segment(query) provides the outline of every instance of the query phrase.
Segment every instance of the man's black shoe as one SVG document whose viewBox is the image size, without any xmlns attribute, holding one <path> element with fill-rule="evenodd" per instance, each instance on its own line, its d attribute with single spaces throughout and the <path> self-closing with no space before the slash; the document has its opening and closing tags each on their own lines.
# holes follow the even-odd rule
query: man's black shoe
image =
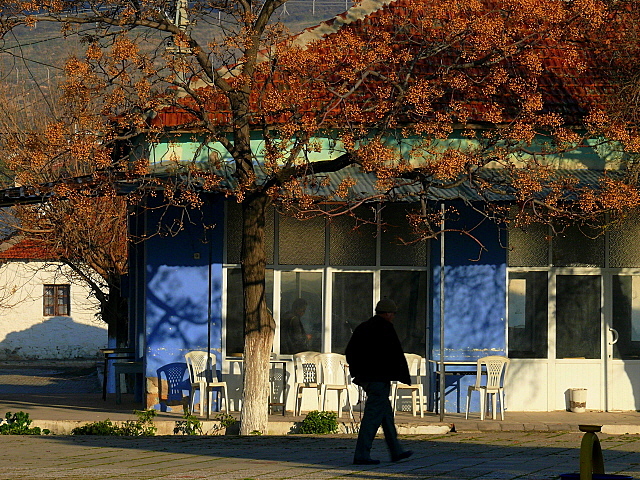
<svg viewBox="0 0 640 480">
<path fill-rule="evenodd" d="M 356 465 L 376 465 L 380 463 L 380 460 L 372 459 L 354 459 L 353 464 Z"/>
<path fill-rule="evenodd" d="M 392 462 L 396 462 L 401 460 L 406 459 L 413 455 L 413 451 L 409 450 L 408 450 L 406 451 L 405 451 L 396 456 L 392 457 Z"/>
</svg>

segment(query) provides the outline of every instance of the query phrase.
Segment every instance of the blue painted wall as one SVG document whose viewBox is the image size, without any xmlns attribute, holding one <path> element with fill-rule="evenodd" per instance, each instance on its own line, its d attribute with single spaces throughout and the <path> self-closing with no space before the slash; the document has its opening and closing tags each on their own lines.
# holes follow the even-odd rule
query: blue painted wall
<svg viewBox="0 0 640 480">
<path fill-rule="evenodd" d="M 217 366 L 221 365 L 222 339 L 222 279 L 224 208 L 222 197 L 208 197 L 202 210 L 163 209 L 147 210 L 146 229 L 149 234 L 160 228 L 170 227 L 176 220 L 182 222 L 184 228 L 177 236 L 157 235 L 145 242 L 146 257 L 145 262 L 145 320 L 144 331 L 145 341 L 146 377 L 158 377 L 158 369 L 172 363 L 183 363 L 185 353 L 191 350 L 206 350 L 208 346 L 207 335 L 210 323 L 211 351 L 217 355 Z M 214 225 L 212 229 L 204 229 L 203 225 Z"/>
<path fill-rule="evenodd" d="M 472 209 L 461 204 L 456 206 L 459 213 L 458 217 L 447 222 L 446 229 L 470 230 L 477 241 L 464 234 L 453 232 L 445 234 L 445 304 L 444 329 L 445 359 L 474 361 L 481 357 L 489 355 L 504 355 L 506 351 L 506 295 L 505 291 L 506 261 L 506 235 L 495 223 L 484 219 Z M 433 280 L 432 329 L 431 358 L 438 361 L 440 357 L 440 240 L 432 244 L 431 259 Z M 476 380 L 474 374 L 461 377 L 447 377 L 446 411 L 464 411 L 468 385 Z M 474 394 L 471 410 L 479 410 L 478 394 Z"/>
</svg>

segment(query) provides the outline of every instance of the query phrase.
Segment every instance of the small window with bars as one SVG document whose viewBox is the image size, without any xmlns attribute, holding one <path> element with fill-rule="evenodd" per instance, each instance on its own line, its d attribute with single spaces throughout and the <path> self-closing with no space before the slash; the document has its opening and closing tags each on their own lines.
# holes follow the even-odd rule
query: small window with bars
<svg viewBox="0 0 640 480">
<path fill-rule="evenodd" d="M 70 316 L 70 285 L 44 285 L 43 308 L 43 312 L 44 316 Z"/>
</svg>

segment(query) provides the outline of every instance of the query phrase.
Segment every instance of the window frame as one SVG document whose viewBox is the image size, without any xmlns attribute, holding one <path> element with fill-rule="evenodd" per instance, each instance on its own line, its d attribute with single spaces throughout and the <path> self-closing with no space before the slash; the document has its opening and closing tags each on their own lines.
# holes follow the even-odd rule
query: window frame
<svg viewBox="0 0 640 480">
<path fill-rule="evenodd" d="M 70 290 L 70 284 L 43 284 L 43 316 L 47 317 L 64 316 L 68 317 L 71 313 Z"/>
</svg>

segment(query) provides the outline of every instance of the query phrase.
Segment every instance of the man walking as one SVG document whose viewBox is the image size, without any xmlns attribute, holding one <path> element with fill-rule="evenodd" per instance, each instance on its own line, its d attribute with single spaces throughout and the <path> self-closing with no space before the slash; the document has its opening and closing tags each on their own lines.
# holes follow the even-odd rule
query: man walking
<svg viewBox="0 0 640 480">
<path fill-rule="evenodd" d="M 391 381 L 397 380 L 406 384 L 411 384 L 408 366 L 398 336 L 392 323 L 398 306 L 391 300 L 386 298 L 379 301 L 375 309 L 375 316 L 359 325 L 355 330 L 346 348 L 346 357 L 354 383 L 362 387 L 367 395 L 364 413 L 361 423 L 354 456 L 354 465 L 369 465 L 380 464 L 379 460 L 371 459 L 370 452 L 378 427 L 382 426 L 387 446 L 394 462 L 410 457 L 413 452 L 403 450 L 398 441 L 391 404 L 389 400 Z"/>
</svg>

